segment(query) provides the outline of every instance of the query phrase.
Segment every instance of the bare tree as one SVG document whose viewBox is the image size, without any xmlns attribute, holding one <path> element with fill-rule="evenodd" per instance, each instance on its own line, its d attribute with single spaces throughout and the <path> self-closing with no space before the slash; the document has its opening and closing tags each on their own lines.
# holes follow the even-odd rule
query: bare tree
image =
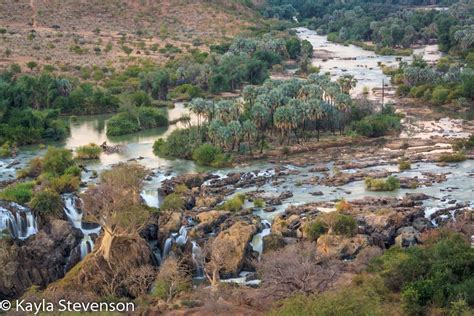
<svg viewBox="0 0 474 316">
<path fill-rule="evenodd" d="M 143 178 L 146 173 L 145 168 L 135 163 L 129 164 L 121 164 L 108 171 L 104 171 L 101 177 L 101 182 L 99 185 L 89 188 L 83 196 L 83 204 L 87 216 L 96 221 L 101 223 L 104 232 L 99 249 L 96 253 L 101 254 L 106 261 L 110 262 L 111 250 L 114 243 L 121 239 L 129 239 L 140 238 L 139 233 L 140 229 L 145 226 L 150 215 L 148 211 L 141 203 L 140 191 L 141 191 Z"/>
<path fill-rule="evenodd" d="M 209 239 L 204 248 L 203 254 L 205 258 L 204 270 L 206 277 L 210 283 L 213 291 L 217 291 L 220 281 L 220 270 L 224 267 L 226 254 L 230 249 L 224 245 L 220 245 L 217 248 L 214 242 L 216 239 Z"/>
<path fill-rule="evenodd" d="M 280 250 L 266 254 L 263 258 L 257 265 L 257 272 L 262 276 L 264 297 L 272 296 L 276 299 L 282 299 L 299 293 L 304 294 L 318 293 L 326 290 L 331 287 L 336 280 L 341 271 L 340 263 L 332 262 L 325 262 L 317 261 L 316 256 L 316 252 L 314 244 L 307 242 L 301 242 L 294 245 L 290 245 Z"/>
<path fill-rule="evenodd" d="M 168 257 L 161 266 L 157 277 L 155 283 L 154 293 L 168 302 L 172 300 L 178 293 L 189 287 L 190 283 L 190 275 L 188 270 L 184 266 L 181 261 L 176 259 L 172 257 Z"/>
</svg>

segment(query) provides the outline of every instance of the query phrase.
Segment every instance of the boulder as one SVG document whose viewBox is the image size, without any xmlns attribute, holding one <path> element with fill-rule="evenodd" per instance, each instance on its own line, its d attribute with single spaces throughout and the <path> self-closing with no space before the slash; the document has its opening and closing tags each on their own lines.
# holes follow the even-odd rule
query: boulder
<svg viewBox="0 0 474 316">
<path fill-rule="evenodd" d="M 327 234 L 318 238 L 316 246 L 317 255 L 324 257 L 330 258 L 343 259 L 352 259 L 363 249 L 371 245 L 367 236 L 359 234 L 353 237 L 349 238 L 344 236 L 336 235 L 331 235 Z"/>
<path fill-rule="evenodd" d="M 212 252 L 211 257 L 215 258 L 220 263 L 220 274 L 221 278 L 237 277 L 242 268 L 246 257 L 249 253 L 249 243 L 252 239 L 253 235 L 258 231 L 256 225 L 247 223 L 242 221 L 238 221 L 229 228 L 219 233 L 219 234 L 213 242 L 212 247 Z"/>
<path fill-rule="evenodd" d="M 0 297 L 7 298 L 15 298 L 20 296 L 29 288 L 34 285 L 43 287 L 56 280 L 63 277 L 66 271 L 79 262 L 80 256 L 77 249 L 82 239 L 83 235 L 81 231 L 71 226 L 67 221 L 56 219 L 52 219 L 35 235 L 22 242 L 8 240 L 3 240 L 0 246 L 5 252 L 0 252 L 0 262 L 4 262 L 3 269 L 0 269 Z"/>
<path fill-rule="evenodd" d="M 410 247 L 415 245 L 421 241 L 420 237 L 420 233 L 414 227 L 410 226 L 406 227 L 403 227 L 397 230 L 397 236 L 395 239 L 395 244 L 400 247 Z"/>
<path fill-rule="evenodd" d="M 275 234 L 271 234 L 264 237 L 263 238 L 263 252 L 265 253 L 269 251 L 273 251 L 282 248 L 286 245 L 285 240 L 285 238 L 280 235 Z"/>
</svg>

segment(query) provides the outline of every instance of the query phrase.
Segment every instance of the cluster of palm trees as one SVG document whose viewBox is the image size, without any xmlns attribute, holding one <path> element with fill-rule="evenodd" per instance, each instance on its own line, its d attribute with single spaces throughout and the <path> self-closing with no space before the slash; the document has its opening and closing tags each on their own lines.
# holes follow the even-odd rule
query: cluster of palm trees
<svg viewBox="0 0 474 316">
<path fill-rule="evenodd" d="M 200 98 L 193 99 L 190 104 L 190 110 L 197 116 L 198 128 L 204 131 L 209 141 L 225 150 L 240 150 L 242 143 L 247 143 L 247 149 L 251 152 L 253 146 L 258 145 L 262 151 L 266 138 L 273 136 L 278 130 L 281 145 L 286 140 L 289 145 L 293 138 L 298 143 L 315 133 L 319 142 L 321 131 L 330 131 L 334 133 L 337 129 L 342 132 L 350 117 L 350 109 L 352 105 L 352 100 L 349 94 L 350 90 L 355 84 L 355 79 L 350 77 L 334 82 L 326 75 L 313 74 L 306 79 L 276 80 L 268 80 L 261 86 L 246 86 L 243 90 L 242 99 L 214 101 Z"/>
</svg>

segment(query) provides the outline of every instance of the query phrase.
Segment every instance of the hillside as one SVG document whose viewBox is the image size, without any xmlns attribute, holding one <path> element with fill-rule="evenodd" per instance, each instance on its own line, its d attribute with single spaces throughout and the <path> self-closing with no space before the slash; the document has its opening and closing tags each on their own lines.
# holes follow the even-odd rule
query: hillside
<svg viewBox="0 0 474 316">
<path fill-rule="evenodd" d="M 255 22 L 256 15 L 250 8 L 236 0 L 217 0 L 211 1 L 197 0 L 160 0 L 156 1 L 146 0 L 137 1 L 123 0 L 88 0 L 76 1 L 72 0 L 10 1 L 1 0 L 0 5 L 0 27 L 3 31 L 1 36 L 0 67 L 13 63 L 25 64 L 33 60 L 41 64 L 59 64 L 60 67 L 90 65 L 109 66 L 120 61 L 118 57 L 147 55 L 159 62 L 167 59 L 168 55 L 198 47 L 202 50 L 206 50 L 207 45 L 243 31 Z"/>
</svg>

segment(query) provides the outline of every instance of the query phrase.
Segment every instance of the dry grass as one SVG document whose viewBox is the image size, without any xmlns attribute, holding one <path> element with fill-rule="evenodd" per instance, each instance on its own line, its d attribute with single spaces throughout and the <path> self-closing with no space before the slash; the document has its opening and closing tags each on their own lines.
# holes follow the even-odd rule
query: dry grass
<svg viewBox="0 0 474 316">
<path fill-rule="evenodd" d="M 234 36 L 255 23 L 256 17 L 252 10 L 240 4 L 238 0 L 162 0 L 158 1 L 148 0 L 24 0 L 14 1 L 0 0 L 0 29 L 5 28 L 8 32 L 0 37 L 0 68 L 16 63 L 25 66 L 28 61 L 35 60 L 41 65 L 52 64 L 66 72 L 68 68 L 87 65 L 118 67 L 134 57 L 147 57 L 158 63 L 166 62 L 175 55 L 158 51 L 170 44 L 184 52 L 194 48 L 206 51 L 211 43 L 215 43 L 225 38 Z M 133 50 L 128 57 L 122 48 L 124 45 Z"/>
</svg>

